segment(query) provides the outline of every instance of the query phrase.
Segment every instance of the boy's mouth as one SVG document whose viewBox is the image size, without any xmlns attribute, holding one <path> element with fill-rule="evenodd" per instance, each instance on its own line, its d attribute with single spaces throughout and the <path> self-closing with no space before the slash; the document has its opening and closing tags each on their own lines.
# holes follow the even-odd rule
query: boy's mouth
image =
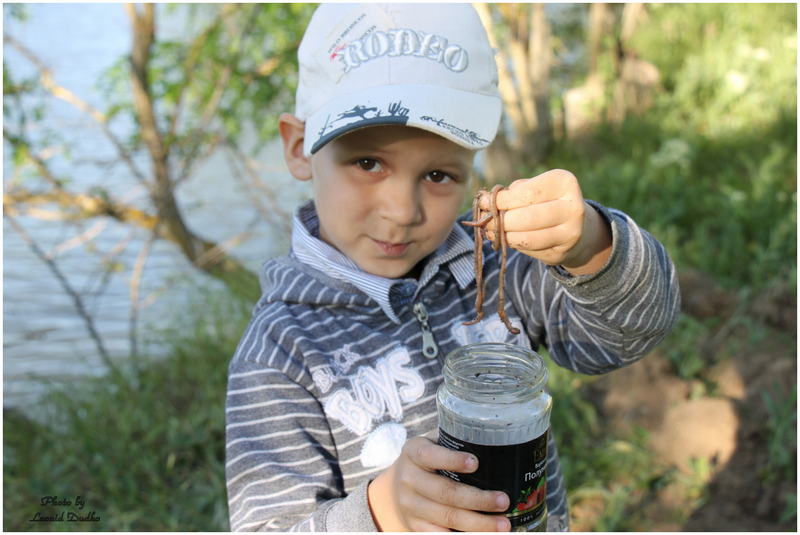
<svg viewBox="0 0 800 535">
<path fill-rule="evenodd" d="M 410 245 L 410 242 L 402 243 L 394 243 L 384 242 L 379 240 L 373 239 L 373 240 L 379 248 L 386 256 L 395 257 L 400 256 L 407 251 Z"/>
</svg>

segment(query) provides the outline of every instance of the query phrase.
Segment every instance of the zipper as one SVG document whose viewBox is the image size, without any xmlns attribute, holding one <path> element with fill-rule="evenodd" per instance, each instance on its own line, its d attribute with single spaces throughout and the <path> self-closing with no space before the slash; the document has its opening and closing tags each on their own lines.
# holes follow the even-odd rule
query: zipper
<svg viewBox="0 0 800 535">
<path fill-rule="evenodd" d="M 432 359 L 436 358 L 439 352 L 438 347 L 434 338 L 428 322 L 428 313 L 426 308 L 422 302 L 418 302 L 413 305 L 412 312 L 421 325 L 423 346 L 422 350 L 425 357 Z"/>
</svg>

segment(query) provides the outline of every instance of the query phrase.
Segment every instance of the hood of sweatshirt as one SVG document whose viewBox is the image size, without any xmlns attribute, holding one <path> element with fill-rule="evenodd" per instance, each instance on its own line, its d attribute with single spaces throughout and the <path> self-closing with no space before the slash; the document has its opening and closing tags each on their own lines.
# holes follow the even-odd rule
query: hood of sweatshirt
<svg viewBox="0 0 800 535">
<path fill-rule="evenodd" d="M 398 308 L 413 301 L 421 290 L 444 266 L 452 274 L 461 288 L 466 288 L 474 279 L 474 240 L 458 222 L 444 243 L 428 258 L 419 280 L 410 278 L 390 279 L 369 274 L 360 269 L 353 261 L 331 246 L 318 238 L 319 222 L 313 202 L 309 201 L 295 210 L 291 250 L 289 254 L 265 262 L 260 273 L 262 293 L 258 308 L 270 302 L 279 302 L 323 306 L 345 306 L 357 313 L 379 315 L 384 322 L 386 317 L 399 325 Z"/>
</svg>

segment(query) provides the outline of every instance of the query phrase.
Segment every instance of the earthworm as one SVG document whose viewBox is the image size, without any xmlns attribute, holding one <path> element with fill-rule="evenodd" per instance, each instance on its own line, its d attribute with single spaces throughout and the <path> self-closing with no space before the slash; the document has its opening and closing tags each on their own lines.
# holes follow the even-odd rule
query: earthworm
<svg viewBox="0 0 800 535">
<path fill-rule="evenodd" d="M 495 235 L 492 245 L 494 251 L 500 250 L 501 238 L 504 234 L 504 229 L 500 221 L 499 212 L 496 206 L 496 197 L 500 190 L 504 189 L 504 187 L 498 184 L 493 187 L 490 193 L 490 209 L 492 217 L 495 221 L 496 224 Z M 505 254 L 502 257 L 502 265 L 505 266 Z M 501 271 L 501 278 L 502 276 L 502 269 Z"/>
<path fill-rule="evenodd" d="M 477 323 L 483 319 L 483 301 L 485 293 L 485 285 L 482 280 L 482 253 L 483 235 L 482 228 L 475 228 L 475 235 L 474 264 L 474 270 L 477 286 L 476 303 L 477 317 L 471 321 L 463 323 L 465 325 L 472 325 Z M 480 213 L 479 201 L 482 193 L 486 188 L 482 188 L 475 196 L 473 202 L 473 221 L 479 221 Z M 490 216 L 484 223 L 490 221 Z M 466 225 L 471 222 L 465 222 Z"/>
<path fill-rule="evenodd" d="M 504 225 L 504 219 L 505 211 L 498 211 L 496 204 L 496 198 L 499 191 L 505 188 L 501 185 L 495 185 L 490 193 L 490 213 L 480 219 L 480 199 L 486 190 L 482 187 L 473 200 L 473 222 L 463 222 L 465 225 L 475 227 L 475 262 L 474 267 L 477 286 L 476 306 L 477 312 L 476 318 L 469 322 L 465 322 L 464 325 L 474 325 L 483 319 L 483 302 L 485 298 L 485 284 L 482 278 L 482 253 L 483 231 L 487 223 L 493 219 L 496 223 L 495 228 L 495 236 L 492 245 L 494 251 L 501 250 L 501 261 L 499 279 L 498 314 L 511 334 L 520 334 L 519 330 L 512 325 L 505 312 L 504 304 L 505 294 L 504 284 L 505 280 L 507 253 L 507 240 Z"/>
<path fill-rule="evenodd" d="M 507 239 L 504 226 L 504 219 L 505 211 L 501 211 L 498 218 L 496 232 L 500 237 L 501 247 L 501 263 L 499 277 L 498 313 L 510 333 L 515 335 L 520 333 L 520 330 L 516 328 L 512 325 L 505 312 L 504 293 L 504 281 L 506 270 L 507 248 Z"/>
</svg>

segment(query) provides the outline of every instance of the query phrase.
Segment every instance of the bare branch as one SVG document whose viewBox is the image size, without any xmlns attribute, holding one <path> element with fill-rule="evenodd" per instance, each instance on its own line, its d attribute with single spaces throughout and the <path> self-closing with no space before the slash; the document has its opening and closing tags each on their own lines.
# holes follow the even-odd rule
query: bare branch
<svg viewBox="0 0 800 535">
<path fill-rule="evenodd" d="M 207 244 L 208 250 L 203 254 L 194 265 L 203 268 L 201 264 L 210 265 L 219 262 L 220 258 L 230 258 L 227 254 L 229 250 L 241 243 L 252 234 L 252 229 L 260 220 L 255 218 L 248 226 L 247 230 L 237 235 L 222 243 L 215 245 Z M 149 293 L 145 298 L 140 300 L 137 305 L 139 311 L 144 310 L 156 302 L 159 296 L 168 290 L 173 286 L 174 282 L 168 279 L 162 283 L 159 287 Z M 189 271 L 188 267 L 184 273 Z"/>
<path fill-rule="evenodd" d="M 491 13 L 487 4 L 483 3 L 472 3 L 478 13 L 483 25 L 487 32 L 491 46 L 496 50 L 496 60 L 498 71 L 498 87 L 504 103 L 504 110 L 510 119 L 516 132 L 523 132 L 525 121 L 520 106 L 520 98 L 512 76 L 508 69 L 507 63 L 508 61 L 505 55 L 499 46 L 494 34 L 494 26 L 492 22 Z"/>
<path fill-rule="evenodd" d="M 155 234 L 151 233 L 136 259 L 130 281 L 130 324 L 129 331 L 131 354 L 134 359 L 138 359 L 138 339 L 137 335 L 138 315 L 140 308 L 139 294 L 140 288 L 140 284 L 145 265 L 150 253 L 155 238 Z M 138 372 L 138 363 L 135 364 Z"/>
<path fill-rule="evenodd" d="M 117 375 L 121 375 L 120 371 L 107 351 L 100 335 L 95 327 L 94 320 L 84 306 L 82 298 L 77 294 L 52 258 L 48 254 L 44 252 L 26 231 L 20 226 L 14 218 L 4 214 L 4 218 L 8 221 L 11 226 L 39 259 L 43 261 L 59 282 L 64 290 L 72 299 L 75 307 L 80 317 L 82 318 L 90 336 L 94 341 L 101 358 L 110 371 Z"/>
<path fill-rule="evenodd" d="M 103 231 L 107 227 L 108 221 L 106 220 L 100 220 L 87 230 L 76 236 L 60 243 L 53 248 L 48 254 L 49 258 L 53 258 L 65 252 L 85 244 L 91 241 Z"/>
<path fill-rule="evenodd" d="M 619 40 L 624 45 L 632 36 L 636 28 L 639 21 L 644 13 L 644 3 L 626 3 L 623 9 L 622 18 L 622 25 Z"/>
<path fill-rule="evenodd" d="M 153 4 L 145 4 L 141 15 L 134 5 L 127 5 L 126 9 L 132 21 L 134 36 L 130 58 L 131 66 L 131 84 L 134 104 L 142 137 L 145 141 L 150 155 L 155 182 L 151 192 L 151 198 L 159 216 L 159 231 L 169 235 L 169 239 L 177 243 L 185 255 L 194 261 L 205 249 L 201 241 L 186 226 L 174 196 L 175 183 L 171 179 L 168 162 L 170 149 L 170 145 L 166 144 L 158 128 L 152 97 L 148 80 L 148 67 L 151 56 L 151 50 L 155 37 L 155 10 Z"/>
<path fill-rule="evenodd" d="M 212 135 L 211 140 L 204 149 L 202 154 L 199 154 L 198 151 L 200 144 L 197 144 L 193 147 L 192 152 L 184 161 L 185 162 L 180 174 L 175 180 L 176 185 L 187 180 L 195 167 L 212 156 L 218 147 L 222 137 L 220 134 L 216 133 Z"/>
<path fill-rule="evenodd" d="M 194 264 L 199 268 L 204 269 L 211 265 L 215 265 L 228 256 L 229 251 L 242 243 L 252 235 L 252 228 L 257 221 L 254 221 L 249 225 L 247 230 L 236 235 L 224 241 L 208 247 L 205 252 L 200 255 L 195 259 Z"/>
<path fill-rule="evenodd" d="M 133 46 L 130 57 L 131 65 L 131 80 L 135 106 L 143 138 L 148 148 L 154 163 L 156 179 L 158 182 L 167 178 L 167 166 L 168 149 L 164 144 L 156 122 L 147 74 L 151 48 L 154 41 L 155 25 L 154 9 L 152 4 L 145 4 L 144 13 L 140 14 L 134 5 L 126 3 L 126 9 L 132 21 L 134 36 Z"/>
<path fill-rule="evenodd" d="M 278 223 L 285 235 L 291 235 L 291 214 L 284 210 L 278 202 L 278 196 L 267 185 L 259 175 L 256 168 L 258 162 L 248 156 L 233 143 L 228 143 L 226 154 L 235 179 L 242 185 L 251 203 L 260 214 L 263 220 L 271 224 Z M 254 188 L 260 190 L 269 204 L 269 208 L 260 202 L 255 194 Z M 245 171 L 250 181 L 244 179 L 237 166 L 237 162 L 243 162 Z"/>
<path fill-rule="evenodd" d="M 125 223 L 131 223 L 149 230 L 154 230 L 158 222 L 158 217 L 150 215 L 133 206 L 116 203 L 108 198 L 95 195 L 68 192 L 62 189 L 41 193 L 36 193 L 22 187 L 18 187 L 3 193 L 3 210 L 5 215 L 14 216 L 20 213 L 24 213 L 51 220 L 80 220 L 93 217 L 108 216 Z M 65 212 L 38 212 L 30 205 L 57 203 L 63 208 L 72 209 L 73 213 Z"/>
<path fill-rule="evenodd" d="M 103 295 L 108 285 L 115 270 L 112 267 L 113 261 L 121 252 L 125 250 L 131 241 L 135 233 L 135 229 L 121 238 L 108 253 L 103 256 L 99 263 L 99 267 L 94 271 L 99 274 L 99 280 L 98 289 L 93 289 L 97 281 L 97 277 L 93 276 L 87 279 L 87 284 L 82 292 L 87 294 L 91 293 L 93 298 L 97 301 L 99 301 L 98 297 Z"/>
</svg>

